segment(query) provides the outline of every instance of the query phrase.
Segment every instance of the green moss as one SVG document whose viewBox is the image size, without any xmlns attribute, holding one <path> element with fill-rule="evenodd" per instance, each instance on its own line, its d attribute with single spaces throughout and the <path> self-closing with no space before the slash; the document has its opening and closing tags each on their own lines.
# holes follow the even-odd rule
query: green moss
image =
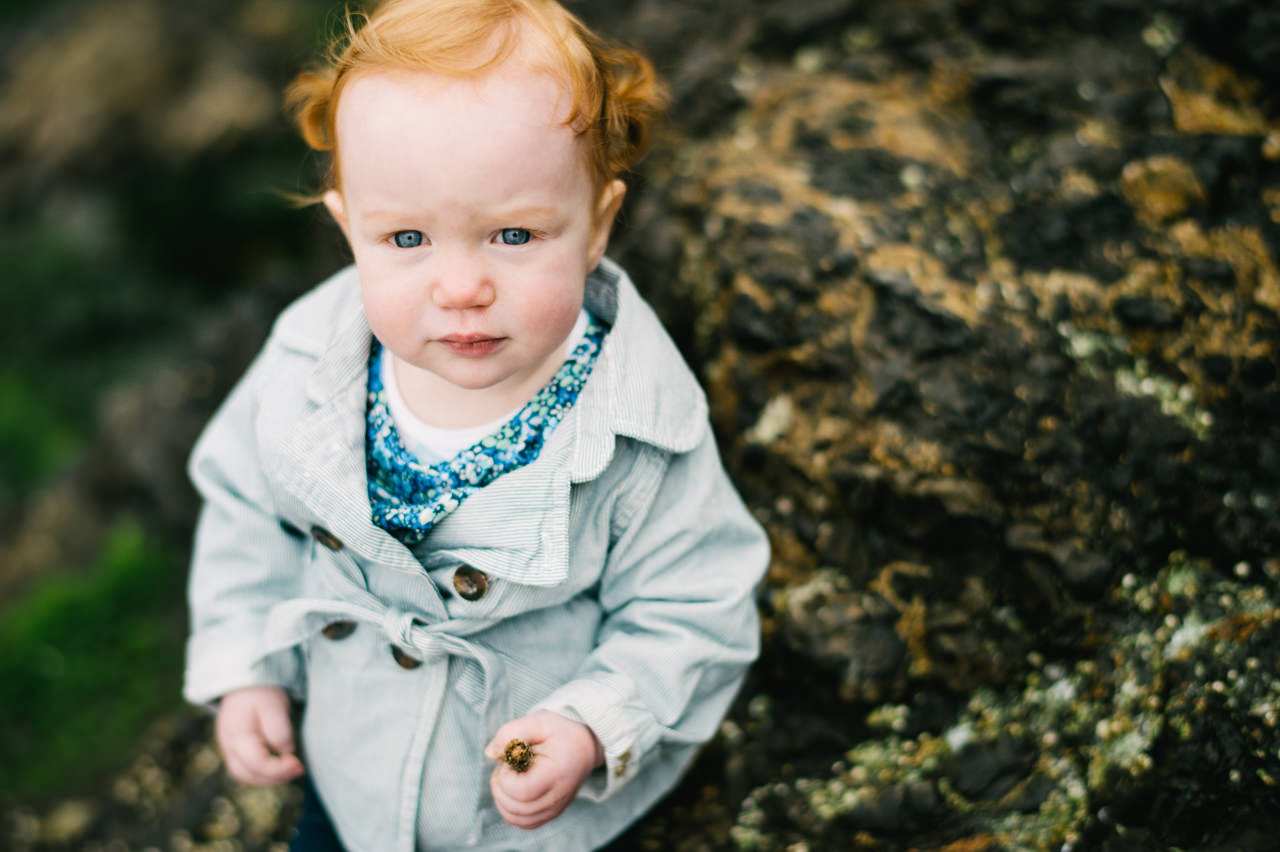
<svg viewBox="0 0 1280 852">
<path fill-rule="evenodd" d="M 28 493 L 69 459 L 82 442 L 82 435 L 48 404 L 35 388 L 15 375 L 0 372 L 0 479 L 16 496 Z"/>
<path fill-rule="evenodd" d="M 109 240 L 98 239 L 90 225 L 65 225 L 36 219 L 0 227 L 0 320 L 0 470 L 0 481 L 19 502 L 28 496 L 90 438 L 103 389 L 119 382 L 178 333 L 183 310 L 191 301 L 181 292 L 166 291 L 156 279 L 125 263 Z M 103 223 L 100 229 L 110 234 L 112 227 Z"/>
<path fill-rule="evenodd" d="M 87 574 L 52 579 L 9 606 L 0 625 L 0 767 L 0 799 L 47 794 L 73 789 L 126 758 L 149 721 L 178 706 L 184 619 L 181 594 L 184 573 L 175 560 L 132 523 L 120 523 L 110 536 L 98 564 Z"/>
</svg>

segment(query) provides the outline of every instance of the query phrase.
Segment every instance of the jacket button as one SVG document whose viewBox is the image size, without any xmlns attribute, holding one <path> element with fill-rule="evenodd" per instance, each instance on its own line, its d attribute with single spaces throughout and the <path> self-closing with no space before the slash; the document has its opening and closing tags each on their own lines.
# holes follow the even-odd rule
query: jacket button
<svg viewBox="0 0 1280 852">
<path fill-rule="evenodd" d="M 356 622 L 349 620 L 338 620 L 330 623 L 324 626 L 321 631 L 323 636 L 331 640 L 341 640 L 350 636 L 356 630 Z"/>
<path fill-rule="evenodd" d="M 618 756 L 618 762 L 614 772 L 615 777 L 622 777 L 626 774 L 631 756 L 630 749 L 627 749 Z"/>
<path fill-rule="evenodd" d="M 481 571 L 470 566 L 462 565 L 455 572 L 453 576 L 453 586 L 456 592 L 464 599 L 470 601 L 478 600 L 486 594 L 489 583 L 487 575 Z"/>
<path fill-rule="evenodd" d="M 327 530 L 317 525 L 313 525 L 309 531 L 315 540 L 325 547 L 335 552 L 343 549 L 343 543 L 331 533 Z"/>
<path fill-rule="evenodd" d="M 299 529 L 287 520 L 281 518 L 278 522 L 279 528 L 291 537 L 300 539 L 305 538 L 305 534 Z"/>
<path fill-rule="evenodd" d="M 397 646 L 392 645 L 391 648 L 392 655 L 398 665 L 407 670 L 415 669 L 422 665 L 422 661 L 408 655 Z"/>
</svg>

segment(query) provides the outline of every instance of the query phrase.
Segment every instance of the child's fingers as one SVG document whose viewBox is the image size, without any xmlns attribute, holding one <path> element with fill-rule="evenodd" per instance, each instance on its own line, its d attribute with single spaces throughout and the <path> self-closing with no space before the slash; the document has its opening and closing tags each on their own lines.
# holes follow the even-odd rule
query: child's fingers
<svg viewBox="0 0 1280 852">
<path fill-rule="evenodd" d="M 541 797 L 533 801 L 522 800 L 512 795 L 507 791 L 500 788 L 493 792 L 494 801 L 506 814 L 522 818 L 530 818 L 550 809 L 557 799 L 553 797 Z"/>
<path fill-rule="evenodd" d="M 500 805 L 497 808 L 499 815 L 509 824 L 515 827 L 523 829 L 534 829 L 548 822 L 550 818 L 544 818 L 540 815 L 536 816 L 526 816 L 510 812 Z"/>
<path fill-rule="evenodd" d="M 243 783 L 262 786 L 279 784 L 303 774 L 304 770 L 300 760 L 293 754 L 295 747 L 292 727 L 289 717 L 289 699 L 279 687 L 249 687 L 228 693 L 221 699 L 215 725 L 216 737 L 230 776 Z"/>
<path fill-rule="evenodd" d="M 250 766 L 233 754 L 228 753 L 224 759 L 228 775 L 237 782 L 254 786 L 270 786 L 270 782 L 258 771 Z"/>
<path fill-rule="evenodd" d="M 305 774 L 305 769 L 300 759 L 293 755 L 283 755 L 273 760 L 271 784 L 281 784 Z"/>
<path fill-rule="evenodd" d="M 228 761 L 228 771 L 232 778 L 242 783 L 254 786 L 276 786 L 288 782 L 304 773 L 301 764 L 295 760 L 293 764 L 280 764 L 267 767 L 252 767 L 242 762 L 238 764 L 238 771 L 232 771 L 232 763 Z"/>
<path fill-rule="evenodd" d="M 226 762 L 229 774 L 239 782 L 259 786 L 268 786 L 283 783 L 303 773 L 302 764 L 295 755 L 272 755 L 263 739 L 258 735 L 246 732 L 230 738 L 226 745 Z"/>
<path fill-rule="evenodd" d="M 549 793 L 532 801 L 528 801 L 517 798 L 504 788 L 499 778 L 502 766 L 495 770 L 491 783 L 491 790 L 496 807 L 505 821 L 514 826 L 527 829 L 535 828 L 558 816 L 568 804 L 569 797 Z"/>
<path fill-rule="evenodd" d="M 512 739 L 520 739 L 531 745 L 542 743 L 547 737 L 540 721 L 536 715 L 523 717 L 510 721 L 501 726 L 484 749 L 484 754 L 491 759 L 496 760 L 502 758 L 505 747 Z"/>
<path fill-rule="evenodd" d="M 273 706 L 263 708 L 259 713 L 259 720 L 263 736 L 268 746 L 278 755 L 290 755 L 294 753 L 295 747 L 292 725 L 288 713 L 287 707 L 279 707 Z"/>
<path fill-rule="evenodd" d="M 541 767 L 536 760 L 533 768 L 523 773 L 517 772 L 503 762 L 499 762 L 491 776 L 494 784 L 499 785 L 506 794 L 519 801 L 532 802 L 548 795 L 554 789 L 558 777 L 555 768 L 544 761 Z"/>
</svg>

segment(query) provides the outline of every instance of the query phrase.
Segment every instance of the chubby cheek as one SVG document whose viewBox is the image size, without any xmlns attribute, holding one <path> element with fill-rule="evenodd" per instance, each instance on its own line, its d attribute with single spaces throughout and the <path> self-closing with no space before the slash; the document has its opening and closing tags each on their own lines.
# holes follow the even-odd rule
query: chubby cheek
<svg viewBox="0 0 1280 852">
<path fill-rule="evenodd" d="M 564 340 L 575 324 L 581 308 L 583 295 L 581 286 L 565 285 L 565 278 L 557 276 L 543 287 L 532 288 L 522 300 L 520 312 L 523 326 L 532 333 L 546 339 L 546 345 L 553 346 Z"/>
<path fill-rule="evenodd" d="M 416 334 L 416 322 L 418 314 L 409 291 L 387 286 L 366 286 L 362 290 L 364 308 L 373 334 L 385 345 L 398 354 L 407 346 L 411 346 Z"/>
</svg>

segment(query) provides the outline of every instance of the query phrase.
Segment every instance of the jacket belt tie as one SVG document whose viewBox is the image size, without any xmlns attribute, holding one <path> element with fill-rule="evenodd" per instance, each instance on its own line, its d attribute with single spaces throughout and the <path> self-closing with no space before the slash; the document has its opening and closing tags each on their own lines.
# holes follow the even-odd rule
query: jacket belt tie
<svg viewBox="0 0 1280 852">
<path fill-rule="evenodd" d="M 346 619 L 367 623 L 379 629 L 396 647 L 425 661 L 457 656 L 474 660 L 479 666 L 483 680 L 482 703 L 486 737 L 491 737 L 501 725 L 513 718 L 506 681 L 506 664 L 499 652 L 464 637 L 490 627 L 496 621 L 485 619 L 456 619 L 427 623 L 419 616 L 388 605 L 346 575 L 327 571 L 325 579 L 340 598 L 295 598 L 276 604 L 268 615 L 263 656 L 287 649 L 309 639 L 335 620 Z M 480 829 L 478 800 L 475 809 L 477 820 L 473 832 L 477 837 Z M 507 696 L 505 701 L 495 701 L 495 696 Z"/>
</svg>

